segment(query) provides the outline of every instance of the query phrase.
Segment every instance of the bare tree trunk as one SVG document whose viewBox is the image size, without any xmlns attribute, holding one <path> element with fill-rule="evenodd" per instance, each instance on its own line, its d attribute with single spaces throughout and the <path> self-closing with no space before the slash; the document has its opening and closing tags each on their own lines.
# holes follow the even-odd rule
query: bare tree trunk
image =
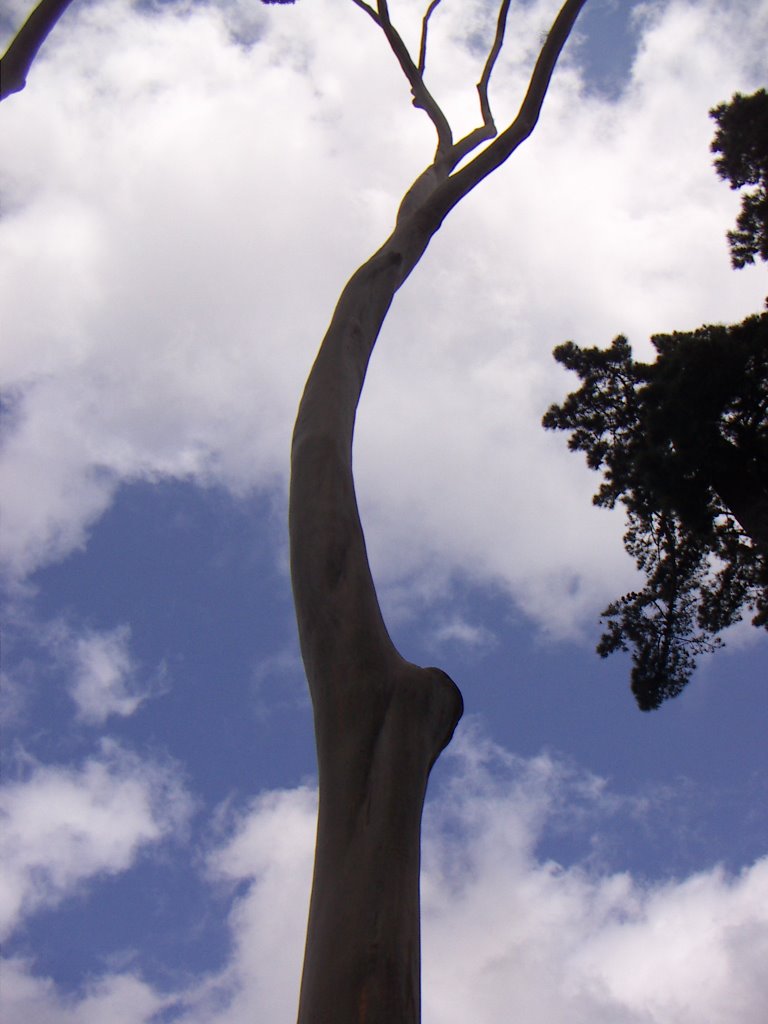
<svg viewBox="0 0 768 1024">
<path fill-rule="evenodd" d="M 428 19 L 440 0 L 432 0 L 424 18 L 418 62 L 414 62 L 390 19 L 386 0 L 354 0 L 383 32 L 410 85 L 414 104 L 430 116 L 439 139 L 434 161 L 414 183 L 401 203 L 395 231 L 379 251 L 352 276 L 342 294 L 303 393 L 293 437 L 289 522 L 292 578 L 301 646 L 314 710 L 320 795 L 315 864 L 299 1010 L 299 1024 L 418 1024 L 420 1017 L 420 944 L 419 889 L 421 815 L 430 770 L 462 717 L 463 701 L 457 686 L 442 670 L 409 664 L 397 651 L 385 628 L 369 567 L 351 473 L 355 416 L 370 356 L 395 293 L 416 265 L 448 212 L 489 173 L 498 168 L 533 130 L 558 57 L 585 0 L 565 0 L 540 53 L 518 117 L 498 138 L 488 98 L 489 79 L 502 44 L 510 0 L 501 0 L 496 33 L 478 87 L 482 125 L 455 143 L 449 122 L 424 83 Z M 40 0 L 0 60 L 0 100 L 22 89 L 38 49 L 72 0 Z M 455 170 L 475 149 L 494 140 L 459 170 Z"/>
<path fill-rule="evenodd" d="M 419 862 L 421 814 L 430 768 L 451 736 L 463 710 L 457 686 L 441 670 L 416 666 L 402 659 L 387 633 L 372 581 L 354 491 L 351 461 L 355 413 L 370 354 L 395 291 L 420 256 L 425 244 L 412 220 L 354 275 L 343 293 L 302 397 L 293 440 L 290 515 L 293 583 L 303 655 L 314 707 L 319 770 L 320 800 L 315 867 L 299 1015 L 300 1024 L 367 1022 L 414 1024 L 419 1020 Z"/>
<path fill-rule="evenodd" d="M 421 814 L 430 770 L 460 720 L 463 704 L 459 689 L 443 671 L 409 664 L 397 651 L 384 624 L 370 571 L 354 490 L 352 452 L 355 417 L 371 353 L 395 293 L 419 261 L 445 216 L 475 185 L 505 161 L 534 128 L 557 59 L 584 0 L 566 0 L 542 48 L 517 119 L 497 138 L 487 98 L 488 80 L 502 40 L 509 0 L 502 0 L 496 37 L 478 87 L 483 124 L 455 144 L 447 121 L 423 81 L 428 13 L 424 21 L 419 64 L 413 62 L 390 20 L 385 0 L 373 7 L 356 0 L 384 32 L 411 85 L 415 105 L 425 110 L 435 125 L 439 142 L 434 160 L 404 196 L 393 235 L 353 276 L 343 291 L 309 377 L 299 408 L 293 437 L 289 521 L 292 579 L 302 653 L 314 709 L 320 792 L 315 865 L 298 1018 L 299 1024 L 418 1024 L 420 1017 L 420 952 L 419 887 Z M 453 174 L 465 157 L 489 138 L 494 141 Z"/>
<path fill-rule="evenodd" d="M 416 265 L 447 214 L 478 183 L 500 166 L 534 129 L 556 62 L 585 0 L 565 0 L 542 47 L 517 118 L 498 135 L 488 97 L 490 77 L 502 45 L 510 0 L 501 0 L 495 36 L 477 87 L 482 124 L 455 143 L 449 122 L 425 84 L 428 21 L 440 0 L 431 0 L 423 20 L 418 60 L 414 61 L 390 19 L 387 0 L 353 0 L 381 30 L 410 84 L 413 101 L 434 123 L 438 144 L 433 162 L 417 179 L 402 200 L 394 232 L 380 250 L 353 275 L 342 293 L 302 396 L 293 438 L 289 520 L 292 578 L 301 646 L 314 710 L 320 795 L 315 864 L 298 1024 L 418 1024 L 420 1017 L 419 861 L 421 816 L 429 772 L 462 716 L 463 702 L 458 688 L 442 670 L 409 664 L 396 650 L 385 628 L 369 567 L 352 476 L 352 446 L 355 416 L 370 356 L 395 293 Z M 36 52 L 72 0 L 40 0 L 0 61 L 0 100 L 23 88 Z M 468 161 L 468 157 L 485 142 L 489 144 Z"/>
</svg>

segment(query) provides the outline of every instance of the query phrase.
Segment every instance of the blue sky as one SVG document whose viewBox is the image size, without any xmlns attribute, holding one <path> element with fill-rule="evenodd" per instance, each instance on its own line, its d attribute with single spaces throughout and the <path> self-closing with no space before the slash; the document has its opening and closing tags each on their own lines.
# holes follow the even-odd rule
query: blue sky
<svg viewBox="0 0 768 1024">
<path fill-rule="evenodd" d="M 75 3 L 36 63 L 26 91 L 4 103 L 0 168 L 4 425 L 3 877 L 0 881 L 4 1020 L 48 1024 L 236 1024 L 294 1017 L 312 857 L 315 771 L 311 718 L 293 625 L 285 530 L 288 437 L 303 381 L 344 278 L 386 235 L 404 188 L 430 157 L 433 140 L 375 26 L 354 5 L 324 0 L 283 9 L 227 0 L 149 10 L 122 0 Z M 606 344 L 620 332 L 646 357 L 651 333 L 739 320 L 763 305 L 765 268 L 731 271 L 724 237 L 739 203 L 711 170 L 709 107 L 764 84 L 768 3 L 742 0 L 633 4 L 593 0 L 553 84 L 538 131 L 517 155 L 453 214 L 393 306 L 371 366 L 359 418 L 355 462 L 362 515 L 386 620 L 406 657 L 445 668 L 463 689 L 467 715 L 434 771 L 425 819 L 423 893 L 424 1024 L 576 1021 L 594 1024 L 730 1024 L 758 1018 L 768 998 L 768 754 L 766 747 L 768 644 L 751 626 L 738 625 L 681 697 L 648 716 L 635 710 L 623 658 L 597 659 L 598 612 L 634 580 L 621 544 L 622 517 L 590 506 L 596 478 L 539 419 L 574 384 L 550 357 L 555 343 Z M 477 41 L 490 26 L 487 4 L 445 2 L 434 19 L 429 81 L 460 130 L 474 123 Z M 535 45 L 557 4 L 538 0 L 512 10 L 509 49 L 491 88 L 498 122 L 513 114 Z M 403 0 L 391 9 L 410 39 L 421 9 Z"/>
</svg>

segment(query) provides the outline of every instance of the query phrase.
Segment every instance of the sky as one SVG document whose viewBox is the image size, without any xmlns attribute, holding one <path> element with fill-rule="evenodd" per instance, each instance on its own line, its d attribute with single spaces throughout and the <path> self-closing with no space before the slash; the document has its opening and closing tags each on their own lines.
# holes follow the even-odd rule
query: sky
<svg viewBox="0 0 768 1024">
<path fill-rule="evenodd" d="M 301 388 L 344 280 L 387 237 L 402 193 L 431 157 L 435 140 L 377 26 L 349 1 L 314 0 L 267 8 L 251 0 L 170 1 L 76 0 L 39 55 L 25 90 L 0 107 L 0 294 L 2 387 L 3 740 L 0 1004 L 6 1024 L 238 1024 L 295 1020 L 313 848 L 316 782 L 311 716 L 298 650 L 287 569 L 286 506 L 289 438 Z M 598 480 L 560 436 L 542 431 L 541 415 L 577 384 L 550 356 L 560 341 L 603 346 L 625 333 L 639 358 L 651 358 L 651 334 L 743 319 L 764 305 L 765 267 L 731 270 L 725 237 L 740 201 L 712 171 L 710 107 L 766 84 L 767 0 L 591 0 L 558 68 L 535 135 L 452 213 L 393 305 L 374 355 L 358 417 L 355 468 L 361 512 L 385 618 L 406 658 L 443 667 L 463 688 L 466 716 L 432 774 L 422 837 L 423 1017 L 424 1023 L 733 1024 L 759 1020 L 768 1001 L 768 812 L 768 641 L 746 622 L 731 629 L 724 650 L 702 660 L 686 692 L 650 715 L 635 709 L 625 656 L 596 657 L 600 610 L 634 585 L 635 571 L 621 544 L 622 516 L 590 505 Z M 432 20 L 427 79 L 459 133 L 477 123 L 475 87 L 496 14 L 484 0 L 445 0 Z M 511 120 L 555 1 L 512 4 L 507 43 L 490 88 L 497 124 Z M 392 0 L 393 20 L 416 46 L 421 5 Z M 5 0 L 0 26 L 7 39 L 26 13 L 26 0 Z"/>
</svg>

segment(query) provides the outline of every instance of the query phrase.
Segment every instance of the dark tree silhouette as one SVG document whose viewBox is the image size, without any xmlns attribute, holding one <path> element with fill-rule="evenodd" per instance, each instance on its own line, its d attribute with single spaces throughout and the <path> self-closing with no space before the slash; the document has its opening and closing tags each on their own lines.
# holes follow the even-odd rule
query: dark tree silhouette
<svg viewBox="0 0 768 1024">
<path fill-rule="evenodd" d="M 602 613 L 609 625 L 597 649 L 603 657 L 617 650 L 632 650 L 632 688 L 641 709 L 650 710 L 683 690 L 695 666 L 695 656 L 720 645 L 718 634 L 751 607 L 756 625 L 766 625 L 768 610 L 768 313 L 732 327 L 711 326 L 689 333 L 656 336 L 652 340 L 659 356 L 653 364 L 634 362 L 627 339 L 618 337 L 608 350 L 580 348 L 570 342 L 555 348 L 555 359 L 582 379 L 582 387 L 546 413 L 544 427 L 571 431 L 569 448 L 586 453 L 589 467 L 603 470 L 604 479 L 593 501 L 608 508 L 621 501 L 627 511 L 626 547 L 646 577 L 646 586 L 615 601 Z"/>
<path fill-rule="evenodd" d="M 0 101 L 25 88 L 28 73 L 37 53 L 51 31 L 73 0 L 41 0 L 14 37 L 0 60 Z"/>
<path fill-rule="evenodd" d="M 721 645 L 720 632 L 750 610 L 755 625 L 768 627 L 768 313 L 733 326 L 709 325 L 692 332 L 654 336 L 657 360 L 649 364 L 634 362 L 627 339 L 618 337 L 608 350 L 581 348 L 569 341 L 553 350 L 556 360 L 579 375 L 583 386 L 545 414 L 544 427 L 571 431 L 569 449 L 586 453 L 589 467 L 604 472 L 594 503 L 608 507 L 623 503 L 629 520 L 624 545 L 646 577 L 645 588 L 619 598 L 602 613 L 607 627 L 596 650 L 602 657 L 618 650 L 632 651 L 631 685 L 640 709 L 650 710 L 680 693 L 690 679 L 697 655 Z M 728 232 L 735 267 L 768 256 L 766 218 L 768 98 L 762 89 L 751 97 L 737 96 L 710 112 L 719 125 L 712 149 L 723 154 L 715 163 L 719 173 L 735 187 L 758 183 L 759 189 L 745 196 L 737 232 Z"/>
<path fill-rule="evenodd" d="M 718 126 L 711 148 L 713 152 L 720 154 L 715 161 L 715 166 L 720 177 L 729 181 L 732 189 L 740 189 L 747 185 L 755 185 L 754 189 L 743 193 L 741 210 L 738 217 L 736 230 L 728 232 L 733 267 L 739 268 L 754 262 L 755 257 L 768 261 L 768 94 L 764 88 L 749 96 L 736 93 L 730 103 L 718 105 L 710 113 Z"/>
</svg>

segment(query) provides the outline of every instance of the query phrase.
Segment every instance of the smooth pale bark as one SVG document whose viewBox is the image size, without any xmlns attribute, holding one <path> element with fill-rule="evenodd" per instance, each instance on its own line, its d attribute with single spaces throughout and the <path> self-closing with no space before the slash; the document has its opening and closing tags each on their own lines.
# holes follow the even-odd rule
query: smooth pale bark
<svg viewBox="0 0 768 1024">
<path fill-rule="evenodd" d="M 429 772 L 462 715 L 460 690 L 442 670 L 409 664 L 397 651 L 384 624 L 370 571 L 353 483 L 352 451 L 355 416 L 371 354 L 394 295 L 417 264 L 447 213 L 480 181 L 508 158 L 535 126 L 558 55 L 585 0 L 567 0 L 543 46 L 517 119 L 497 138 L 487 100 L 487 82 L 495 55 L 492 51 L 479 87 L 483 125 L 455 144 L 446 119 L 422 82 L 423 53 L 417 68 L 390 22 L 385 2 L 375 8 L 356 0 L 383 30 L 410 83 L 416 105 L 425 110 L 435 125 L 439 143 L 433 164 L 416 180 L 401 204 L 395 230 L 379 251 L 352 276 L 342 293 L 302 396 L 293 437 L 289 520 L 292 578 L 301 647 L 314 709 L 320 792 L 316 851 L 298 1024 L 418 1024 L 420 1017 L 419 873 L 421 816 Z M 495 140 L 454 174 L 458 163 L 489 138 Z M 498 50 L 509 0 L 503 0 L 494 50 Z"/>
<path fill-rule="evenodd" d="M 463 708 L 456 685 L 438 669 L 417 667 L 400 657 L 386 630 L 372 581 L 354 491 L 351 461 L 355 411 L 370 354 L 395 290 L 423 250 L 423 237 L 412 220 L 347 285 L 309 379 L 299 411 L 293 442 L 290 514 L 292 574 L 302 651 L 314 707 L 320 794 L 315 868 L 299 1014 L 301 1024 L 419 1021 L 419 860 L 421 812 L 430 768 L 451 736 Z"/>
<path fill-rule="evenodd" d="M 382 30 L 410 85 L 414 104 L 431 118 L 439 140 L 434 160 L 404 196 L 392 237 L 353 276 L 343 291 L 301 400 L 293 438 L 290 503 L 291 568 L 301 647 L 314 709 L 320 793 L 316 854 L 298 1024 L 418 1024 L 420 1011 L 419 867 L 421 814 L 430 768 L 451 737 L 464 707 L 458 688 L 442 670 L 412 665 L 399 654 L 386 631 L 369 568 L 352 476 L 352 446 L 355 416 L 370 356 L 394 294 L 416 265 L 447 214 L 481 180 L 500 166 L 533 131 L 558 57 L 585 0 L 565 0 L 541 51 L 517 118 L 498 136 L 488 100 L 489 79 L 503 40 L 510 0 L 501 0 L 496 34 L 478 87 L 482 125 L 455 143 L 449 122 L 424 83 L 427 21 L 439 0 L 432 0 L 424 20 L 418 63 L 414 62 L 390 19 L 386 0 L 354 0 Z M 22 89 L 36 53 L 71 0 L 41 0 L 2 57 L 0 99 Z M 458 168 L 484 142 L 488 146 Z"/>
<path fill-rule="evenodd" d="M 381 29 L 410 84 L 414 103 L 431 118 L 439 140 L 435 159 L 404 196 L 392 237 L 352 277 L 343 292 L 304 391 L 293 437 L 290 503 L 291 569 L 301 647 L 314 709 L 320 793 L 316 854 L 298 1024 L 417 1024 L 420 1018 L 419 864 L 421 813 L 430 769 L 452 735 L 464 707 L 459 689 L 442 670 L 412 665 L 399 654 L 386 631 L 369 568 L 352 476 L 352 446 L 355 416 L 370 356 L 394 294 L 412 271 L 448 212 L 487 175 L 500 166 L 533 130 L 558 57 L 585 0 L 565 0 L 541 50 L 517 119 L 497 137 L 488 99 L 488 83 L 502 43 L 510 0 L 501 0 L 496 34 L 478 88 L 482 125 L 455 143 L 449 123 L 424 83 L 427 21 L 440 0 L 432 0 L 424 19 L 418 63 L 414 62 L 390 19 L 386 0 L 354 0 Z M 40 0 L 0 61 L 0 99 L 22 89 L 36 53 L 71 0 Z M 455 170 L 476 148 L 494 140 L 459 170 Z"/>
</svg>

